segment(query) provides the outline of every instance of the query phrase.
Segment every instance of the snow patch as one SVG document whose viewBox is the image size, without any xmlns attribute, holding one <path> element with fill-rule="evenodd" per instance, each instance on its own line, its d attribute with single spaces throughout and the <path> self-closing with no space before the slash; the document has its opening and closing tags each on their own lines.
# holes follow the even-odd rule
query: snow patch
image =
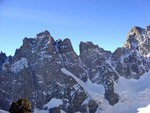
<svg viewBox="0 0 150 113">
<path fill-rule="evenodd" d="M 150 53 L 146 55 L 148 56 L 146 57 L 150 58 Z"/>
<path fill-rule="evenodd" d="M 150 104 L 147 106 L 142 108 L 138 108 L 138 113 L 149 113 L 150 111 Z"/>
<path fill-rule="evenodd" d="M 48 103 L 43 106 L 43 108 L 45 108 L 50 109 L 51 108 L 58 107 L 60 107 L 58 106 L 63 104 L 63 101 L 60 99 L 52 98 Z"/>
<path fill-rule="evenodd" d="M 39 53 L 39 58 L 42 59 L 46 59 L 44 58 L 51 59 L 52 59 L 52 55 L 50 55 L 45 51 L 43 51 Z"/>
<path fill-rule="evenodd" d="M 61 110 L 60 109 L 60 113 L 67 113 L 65 111 Z"/>
<path fill-rule="evenodd" d="M 49 113 L 49 110 L 43 110 L 35 109 L 33 113 Z M 60 113 L 67 113 L 65 111 L 61 110 L 60 109 Z M 6 113 L 9 113 L 7 111 Z M 6 112 L 2 112 L 3 113 L 4 113 Z M 0 112 L 0 113 L 1 113 L 1 112 Z"/>
<path fill-rule="evenodd" d="M 22 59 L 16 62 L 12 65 L 10 70 L 15 73 L 17 73 L 26 67 L 27 69 L 28 65 L 27 60 L 26 58 L 20 58 Z"/>
<path fill-rule="evenodd" d="M 41 110 L 35 109 L 33 113 L 49 113 L 49 111 L 47 110 Z"/>
<path fill-rule="evenodd" d="M 0 110 L 0 113 L 9 113 L 9 112 L 2 110 Z"/>
</svg>

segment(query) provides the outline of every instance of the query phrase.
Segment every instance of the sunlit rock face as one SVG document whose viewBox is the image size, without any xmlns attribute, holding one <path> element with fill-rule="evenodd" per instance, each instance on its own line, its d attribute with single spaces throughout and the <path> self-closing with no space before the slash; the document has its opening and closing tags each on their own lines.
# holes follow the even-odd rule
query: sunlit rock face
<svg viewBox="0 0 150 113">
<path fill-rule="evenodd" d="M 105 101 L 111 106 L 115 106 L 120 100 L 120 94 L 116 92 L 117 90 L 115 86 L 120 78 L 120 77 L 124 77 L 128 80 L 133 79 L 131 78 L 138 80 L 145 73 L 150 69 L 150 62 L 149 58 L 150 52 L 150 26 L 145 29 L 138 27 L 133 27 L 129 33 L 126 41 L 123 47 L 118 48 L 112 53 L 101 48 L 97 45 L 95 45 L 91 42 L 81 42 L 79 46 L 80 51 L 80 55 L 77 55 L 72 46 L 70 39 L 67 38 L 63 40 L 54 40 L 54 39 L 47 30 L 38 34 L 37 34 L 35 38 L 24 38 L 23 44 L 20 48 L 16 50 L 14 57 L 8 57 L 3 53 L 1 51 L 0 58 L 0 108 L 4 110 L 8 110 L 11 102 L 23 97 L 24 98 L 28 98 L 32 103 L 34 109 L 46 110 L 50 112 L 58 113 L 62 111 L 68 113 L 81 112 L 83 113 L 88 112 L 92 113 L 101 111 Z"/>
<path fill-rule="evenodd" d="M 130 49 L 134 49 L 138 50 L 140 54 L 147 56 L 149 56 L 150 48 L 150 26 L 147 26 L 147 29 L 144 29 L 136 26 L 132 28 L 127 37 L 127 39 L 124 45 L 124 47 Z"/>
</svg>

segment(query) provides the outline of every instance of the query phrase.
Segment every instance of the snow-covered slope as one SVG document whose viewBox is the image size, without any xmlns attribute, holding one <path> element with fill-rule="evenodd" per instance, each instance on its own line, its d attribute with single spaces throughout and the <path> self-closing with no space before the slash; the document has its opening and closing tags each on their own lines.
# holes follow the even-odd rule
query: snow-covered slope
<svg viewBox="0 0 150 113">
<path fill-rule="evenodd" d="M 145 106 L 147 107 L 138 108 L 138 113 L 149 113 L 150 111 L 150 105 Z"/>
<path fill-rule="evenodd" d="M 116 113 L 137 113 L 137 109 L 139 108 L 147 105 L 150 104 L 150 83 L 149 85 L 150 77 L 150 70 L 149 72 L 145 74 L 138 80 L 132 79 L 128 80 L 123 77 L 120 77 L 117 84 L 116 82 L 114 86 L 115 88 L 115 92 L 117 92 L 118 93 L 120 98 L 119 99 L 120 101 L 114 106 L 110 106 L 106 104 L 105 105 L 106 108 L 104 109 L 102 113 L 109 113 L 107 112 Z"/>
</svg>

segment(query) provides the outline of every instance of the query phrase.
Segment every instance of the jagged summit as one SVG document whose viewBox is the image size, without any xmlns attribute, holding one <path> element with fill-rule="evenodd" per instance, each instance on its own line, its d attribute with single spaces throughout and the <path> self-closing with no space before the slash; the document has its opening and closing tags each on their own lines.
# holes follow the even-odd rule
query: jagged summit
<svg viewBox="0 0 150 113">
<path fill-rule="evenodd" d="M 148 25 L 147 29 L 145 29 L 138 27 L 133 27 L 128 34 L 126 41 L 124 45 L 125 48 L 131 49 L 135 49 L 139 51 L 140 53 L 140 54 L 144 55 L 148 55 L 150 51 L 150 40 L 149 31 L 149 27 Z"/>
<path fill-rule="evenodd" d="M 4 52 L 0 51 L 0 55 L 1 57 L 0 58 L 5 57 L 6 57 L 6 54 Z"/>
<path fill-rule="evenodd" d="M 93 43 L 89 41 L 87 42 L 83 42 L 81 41 L 79 46 L 80 50 L 80 54 L 82 51 L 85 51 L 89 49 L 94 49 L 99 48 L 98 45 L 94 45 Z"/>
<path fill-rule="evenodd" d="M 147 26 L 147 31 L 150 31 L 150 25 Z"/>
<path fill-rule="evenodd" d="M 21 59 L 23 57 L 29 58 L 29 59 L 33 57 L 38 54 L 40 54 L 44 52 L 47 54 L 50 54 L 55 55 L 55 53 L 64 54 L 71 52 L 74 52 L 74 54 L 76 54 L 75 51 L 73 49 L 70 39 L 67 38 L 63 40 L 59 39 L 58 40 L 54 40 L 54 38 L 50 35 L 49 31 L 45 30 L 47 31 L 44 31 L 36 35 L 36 38 L 29 38 L 25 37 L 23 40 L 23 45 L 18 49 L 17 49 L 15 53 L 16 59 Z"/>
<path fill-rule="evenodd" d="M 142 37 L 142 36 L 145 31 L 145 30 L 139 27 L 133 27 L 128 34 L 126 41 L 124 45 L 124 47 L 128 48 L 129 49 L 138 49 L 139 43 L 141 43 L 142 42 L 144 37 Z"/>
<path fill-rule="evenodd" d="M 58 52 L 62 54 L 65 53 L 74 52 L 70 39 L 66 38 L 67 39 L 61 40 L 60 39 L 55 41 L 55 47 L 57 47 Z"/>
<path fill-rule="evenodd" d="M 46 31 L 40 33 L 36 35 L 38 39 L 39 38 L 43 38 L 47 36 L 47 37 L 51 37 L 50 32 L 48 30 L 44 30 Z"/>
<path fill-rule="evenodd" d="M 134 26 L 132 27 L 130 32 L 134 32 L 138 31 L 140 34 L 144 29 L 138 26 Z"/>
<path fill-rule="evenodd" d="M 0 72 L 2 70 L 2 66 L 4 63 L 7 57 L 6 54 L 1 51 L 0 54 Z"/>
</svg>

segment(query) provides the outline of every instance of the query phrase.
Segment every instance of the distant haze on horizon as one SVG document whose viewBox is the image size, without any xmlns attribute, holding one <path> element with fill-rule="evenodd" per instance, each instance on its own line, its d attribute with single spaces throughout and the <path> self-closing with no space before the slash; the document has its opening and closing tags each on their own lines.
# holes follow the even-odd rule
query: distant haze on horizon
<svg viewBox="0 0 150 113">
<path fill-rule="evenodd" d="M 14 55 L 16 49 L 21 47 L 22 43 L 24 37 L 33 38 L 39 33 L 43 31 L 48 30 L 52 36 L 55 40 L 69 38 L 71 41 L 74 49 L 79 55 L 79 45 L 80 41 L 86 42 L 91 40 L 93 43 L 106 50 L 114 51 L 117 47 L 121 47 L 125 41 L 128 33 L 133 26 L 137 26 L 145 28 L 150 24 L 150 15 L 149 13 L 150 9 L 149 4 L 150 6 L 150 0 L 127 0 L 123 1 L 117 0 L 110 1 L 110 0 L 65 0 L 43 0 L 45 1 L 39 0 L 0 0 L 0 51 L 4 52 L 8 55 Z"/>
</svg>

